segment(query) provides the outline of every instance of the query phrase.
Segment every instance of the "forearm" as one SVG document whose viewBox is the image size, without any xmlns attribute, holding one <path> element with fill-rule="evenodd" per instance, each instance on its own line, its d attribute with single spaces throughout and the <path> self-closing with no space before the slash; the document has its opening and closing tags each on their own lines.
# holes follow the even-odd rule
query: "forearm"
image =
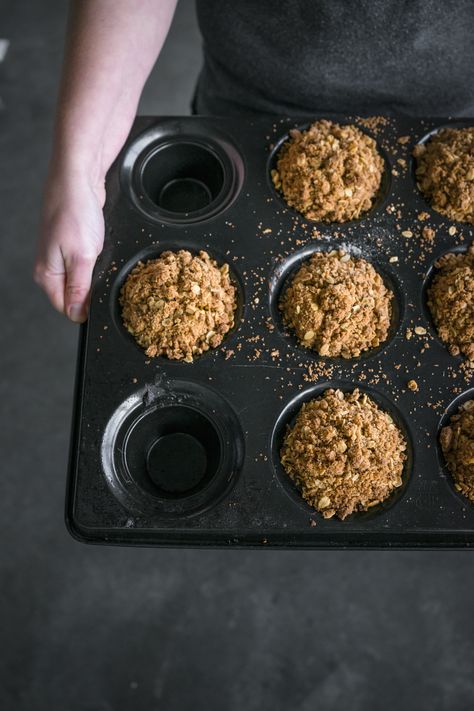
<svg viewBox="0 0 474 711">
<path fill-rule="evenodd" d="M 91 181 L 100 183 L 122 146 L 131 127 L 143 86 L 166 38 L 177 0 L 75 0 L 71 5 L 69 27 L 54 137 L 52 162 L 53 172 L 86 173 Z"/>
</svg>

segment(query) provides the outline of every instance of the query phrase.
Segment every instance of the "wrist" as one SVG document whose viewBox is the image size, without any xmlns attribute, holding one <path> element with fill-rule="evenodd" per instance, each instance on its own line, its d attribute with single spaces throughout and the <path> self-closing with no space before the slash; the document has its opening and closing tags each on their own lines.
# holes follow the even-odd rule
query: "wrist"
<svg viewBox="0 0 474 711">
<path fill-rule="evenodd" d="M 78 142 L 68 142 L 61 140 L 55 140 L 51 157 L 49 172 L 49 179 L 59 178 L 61 180 L 72 178 L 75 180 L 85 181 L 92 185 L 102 184 L 108 167 L 102 165 L 101 151 L 82 145 Z"/>
<path fill-rule="evenodd" d="M 87 200 L 95 200 L 102 207 L 105 201 L 105 175 L 97 170 L 86 161 L 82 160 L 74 160 L 69 156 L 62 155 L 57 161 L 53 153 L 45 185 L 44 202 L 44 209 L 48 215 L 61 209 L 66 205 L 73 204 L 87 196 Z"/>
</svg>

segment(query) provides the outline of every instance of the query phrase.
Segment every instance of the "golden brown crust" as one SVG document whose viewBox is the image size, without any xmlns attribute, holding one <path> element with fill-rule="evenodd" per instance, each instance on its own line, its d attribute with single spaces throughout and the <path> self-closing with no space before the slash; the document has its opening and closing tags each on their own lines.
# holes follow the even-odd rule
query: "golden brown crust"
<svg viewBox="0 0 474 711">
<path fill-rule="evenodd" d="M 236 290 L 231 280 L 227 263 L 220 267 L 206 252 L 202 251 L 196 256 L 185 250 L 176 252 L 166 251 L 158 258 L 145 263 L 139 262 L 128 276 L 122 288 L 120 300 L 124 325 L 145 350 L 147 356 L 163 355 L 169 358 L 191 362 L 193 357 L 220 345 L 225 335 L 234 326 L 234 314 L 236 307 Z"/>
<path fill-rule="evenodd" d="M 370 209 L 380 186 L 385 163 L 377 151 L 376 142 L 354 125 L 341 125 L 325 120 L 314 122 L 306 131 L 290 130 L 290 138 L 282 147 L 278 156 L 276 168 L 272 172 L 272 179 L 276 188 L 282 192 L 286 202 L 310 219 L 327 222 L 345 222 L 357 218 Z"/>
<path fill-rule="evenodd" d="M 364 511 L 388 498 L 394 490 L 402 484 L 402 477 L 406 454 L 406 442 L 389 414 L 383 411 L 365 394 L 356 389 L 346 394 L 340 390 L 328 389 L 319 397 L 303 405 L 292 428 L 288 429 L 281 451 L 281 462 L 286 472 L 295 483 L 305 500 L 326 518 L 336 515 L 342 520 L 355 511 Z"/>
<path fill-rule="evenodd" d="M 413 154 L 417 160 L 416 174 L 419 188 L 426 198 L 430 201 L 433 208 L 451 219 L 474 224 L 474 127 L 460 129 L 448 128 L 442 129 L 437 133 L 425 144 L 418 144 L 413 150 Z"/>
<path fill-rule="evenodd" d="M 376 347 L 386 340 L 390 326 L 392 309 L 391 303 L 393 295 L 386 287 L 381 277 L 368 261 L 335 251 L 329 252 L 317 252 L 300 267 L 283 296 L 279 306 L 283 313 L 284 322 L 294 330 L 301 345 L 315 350 L 322 356 L 356 357 L 366 350 Z"/>
</svg>

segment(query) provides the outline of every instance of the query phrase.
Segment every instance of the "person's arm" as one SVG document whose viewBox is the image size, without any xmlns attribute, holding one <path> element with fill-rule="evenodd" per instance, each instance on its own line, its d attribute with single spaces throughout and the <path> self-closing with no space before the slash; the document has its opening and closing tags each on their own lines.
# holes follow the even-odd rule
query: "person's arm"
<svg viewBox="0 0 474 711">
<path fill-rule="evenodd" d="M 105 199 L 104 181 L 106 172 L 122 147 L 131 127 L 143 86 L 166 38 L 177 0 L 77 0 L 72 5 L 51 159 L 44 200 L 40 238 L 34 272 L 35 281 L 45 290 L 55 308 L 77 322 L 86 320 L 91 277 L 94 265 L 103 245 L 104 229 L 102 210 Z"/>
</svg>

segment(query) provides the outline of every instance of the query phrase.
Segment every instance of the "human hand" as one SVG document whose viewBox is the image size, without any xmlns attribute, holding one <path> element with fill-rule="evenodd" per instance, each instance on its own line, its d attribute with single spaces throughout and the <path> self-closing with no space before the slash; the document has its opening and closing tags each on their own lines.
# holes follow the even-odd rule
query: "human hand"
<svg viewBox="0 0 474 711">
<path fill-rule="evenodd" d="M 102 181 L 94 185 L 82 172 L 62 171 L 52 174 L 47 182 L 43 206 L 40 237 L 34 271 L 34 280 L 45 291 L 54 307 L 76 323 L 81 323 L 87 319 L 92 272 L 97 258 L 103 248 L 104 232 L 104 223 L 102 209 L 105 199 L 105 189 Z"/>
</svg>

